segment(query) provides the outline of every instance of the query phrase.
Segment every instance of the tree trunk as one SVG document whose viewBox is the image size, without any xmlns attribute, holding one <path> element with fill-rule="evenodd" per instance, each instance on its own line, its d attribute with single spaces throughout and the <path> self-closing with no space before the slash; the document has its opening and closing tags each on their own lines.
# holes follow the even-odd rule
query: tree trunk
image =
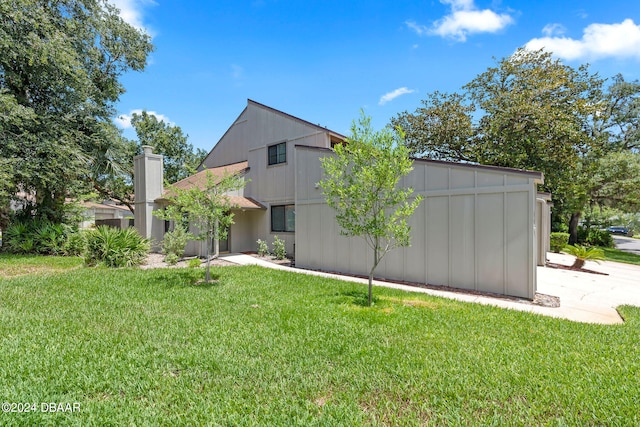
<svg viewBox="0 0 640 427">
<path fill-rule="evenodd" d="M 570 235 L 569 240 L 569 245 L 575 245 L 578 241 L 578 225 L 581 213 L 580 212 L 576 212 L 571 215 L 571 218 L 569 224 L 569 233 Z"/>
<path fill-rule="evenodd" d="M 576 258 L 576 259 L 571 267 L 573 269 L 579 270 L 583 268 L 585 264 L 585 260 L 584 259 Z"/>
<path fill-rule="evenodd" d="M 207 232 L 206 245 L 206 262 L 205 283 L 209 284 L 210 280 L 210 255 L 211 237 Z"/>
<path fill-rule="evenodd" d="M 374 262 L 371 270 L 370 270 L 368 282 L 368 306 L 371 307 L 372 305 L 372 283 L 374 272 L 377 267 L 379 261 L 378 258 L 378 246 L 379 242 L 377 237 L 375 243 L 374 252 L 373 250 L 374 256 Z"/>
</svg>

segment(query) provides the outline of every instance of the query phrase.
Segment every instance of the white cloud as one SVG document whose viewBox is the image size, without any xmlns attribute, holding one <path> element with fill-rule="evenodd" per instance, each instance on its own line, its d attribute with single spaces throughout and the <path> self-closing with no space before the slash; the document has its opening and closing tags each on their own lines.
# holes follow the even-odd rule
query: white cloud
<svg viewBox="0 0 640 427">
<path fill-rule="evenodd" d="M 531 39 L 525 46 L 528 50 L 537 50 L 543 48 L 556 56 L 567 60 L 586 59 L 599 59 L 607 57 L 640 59 L 640 26 L 636 25 L 632 19 L 627 19 L 620 23 L 614 24 L 591 24 L 584 29 L 582 38 L 578 40 L 566 37 L 553 37 L 549 36 Z"/>
<path fill-rule="evenodd" d="M 418 24 L 414 21 L 407 21 L 404 23 L 408 26 L 407 27 L 414 31 L 420 36 L 427 34 L 429 32 L 429 28 L 426 26 Z"/>
<path fill-rule="evenodd" d="M 562 35 L 566 32 L 566 28 L 562 25 L 557 23 L 553 23 L 551 24 L 547 24 L 542 30 L 543 34 L 547 37 L 550 37 L 558 35 Z"/>
<path fill-rule="evenodd" d="M 123 129 L 127 129 L 132 127 L 131 121 L 133 114 L 141 114 L 143 110 L 139 109 L 134 109 L 127 114 L 123 114 L 119 116 L 114 119 L 116 125 Z M 156 117 L 158 121 L 163 121 L 167 124 L 172 125 L 176 125 L 170 121 L 168 117 L 153 111 L 147 111 L 147 114 L 151 115 Z"/>
<path fill-rule="evenodd" d="M 109 2 L 120 10 L 120 15 L 124 21 L 139 29 L 149 32 L 143 23 L 143 11 L 145 6 L 155 4 L 154 0 L 109 0 Z"/>
<path fill-rule="evenodd" d="M 397 89 L 382 96 L 379 101 L 379 105 L 384 105 L 384 104 L 393 100 L 396 98 L 405 94 L 409 94 L 415 92 L 415 90 L 409 89 L 406 87 L 402 87 Z"/>
<path fill-rule="evenodd" d="M 419 35 L 429 34 L 452 38 L 458 41 L 465 42 L 468 34 L 481 33 L 494 33 L 513 23 L 513 18 L 507 14 L 499 14 L 489 9 L 479 10 L 475 5 L 473 0 L 440 0 L 442 4 L 447 4 L 451 6 L 451 13 L 443 18 L 435 22 L 432 27 L 417 24 L 413 21 L 406 21 L 405 24 Z"/>
</svg>

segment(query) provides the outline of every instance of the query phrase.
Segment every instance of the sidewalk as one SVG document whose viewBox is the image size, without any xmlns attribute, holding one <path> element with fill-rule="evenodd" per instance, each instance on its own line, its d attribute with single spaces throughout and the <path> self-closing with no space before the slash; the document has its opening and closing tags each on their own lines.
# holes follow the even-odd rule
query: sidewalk
<svg viewBox="0 0 640 427">
<path fill-rule="evenodd" d="M 560 297 L 560 307 L 555 308 L 536 305 L 523 301 L 423 288 L 381 281 L 374 281 L 374 285 L 443 297 L 467 302 L 471 302 L 528 312 L 585 323 L 610 324 L 624 323 L 615 308 L 623 304 L 640 306 L 640 266 L 609 262 L 594 263 L 588 261 L 585 267 L 590 270 L 609 274 L 604 275 L 543 267 L 537 267 L 538 280 L 537 293 Z M 239 254 L 228 254 L 219 258 L 241 265 L 259 265 L 265 267 L 367 284 L 367 279 L 320 272 L 283 266 L 257 259 L 249 255 Z M 563 254 L 547 253 L 548 261 L 556 264 L 571 265 L 574 257 Z"/>
</svg>

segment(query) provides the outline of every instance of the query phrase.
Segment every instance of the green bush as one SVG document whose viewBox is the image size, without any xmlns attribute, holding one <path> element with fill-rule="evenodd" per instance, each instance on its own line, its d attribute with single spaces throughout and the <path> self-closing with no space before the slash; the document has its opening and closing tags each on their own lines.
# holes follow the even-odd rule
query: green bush
<svg viewBox="0 0 640 427">
<path fill-rule="evenodd" d="M 14 253 L 28 253 L 32 251 L 34 246 L 33 230 L 27 223 L 21 222 L 14 222 L 7 227 L 3 232 L 3 248 L 8 251 Z"/>
<path fill-rule="evenodd" d="M 71 230 L 69 227 L 62 224 L 54 224 L 47 222 L 43 222 L 35 226 L 34 232 L 35 250 L 41 254 L 54 255 L 61 255 L 64 251 L 64 245 Z"/>
<path fill-rule="evenodd" d="M 85 255 L 85 263 L 90 266 L 97 265 L 104 265 L 108 267 L 126 267 L 139 265 L 145 260 L 150 248 L 150 241 L 141 237 L 135 229 L 129 228 L 122 230 L 103 226 L 99 226 L 98 228 L 88 231 L 86 235 L 87 239 Z"/>
<path fill-rule="evenodd" d="M 593 261 L 597 262 L 605 259 L 604 251 L 601 248 L 591 247 L 588 248 L 581 245 L 567 245 L 564 249 L 567 253 L 577 258 L 571 268 L 579 269 L 583 268 L 586 261 Z"/>
<path fill-rule="evenodd" d="M 550 248 L 552 252 L 559 253 L 568 243 L 569 237 L 569 233 L 559 232 L 552 232 L 550 236 Z"/>
<path fill-rule="evenodd" d="M 163 253 L 167 255 L 174 254 L 178 260 L 183 257 L 188 240 L 191 238 L 191 234 L 187 232 L 185 228 L 180 225 L 176 225 L 173 231 L 165 233 L 162 244 Z"/>
<path fill-rule="evenodd" d="M 262 257 L 270 255 L 268 246 L 267 242 L 260 239 L 257 240 L 258 248 L 258 255 Z"/>
<path fill-rule="evenodd" d="M 286 258 L 286 255 L 285 242 L 282 240 L 277 236 L 275 236 L 273 244 L 273 252 L 276 259 L 281 260 Z"/>
<path fill-rule="evenodd" d="M 608 231 L 594 228 L 579 227 L 577 239 L 579 244 L 590 246 L 595 246 L 606 247 L 610 248 L 614 247 L 614 243 L 613 239 L 611 235 Z"/>
<path fill-rule="evenodd" d="M 165 257 L 165 259 L 164 260 L 167 265 L 175 265 L 178 263 L 179 259 L 179 257 L 174 253 L 168 253 Z"/>
<path fill-rule="evenodd" d="M 47 255 L 60 255 L 65 253 L 65 246 L 68 239 L 74 232 L 70 226 L 62 224 L 56 224 L 46 221 L 27 220 L 12 223 L 4 232 L 4 241 L 3 245 L 6 250 L 13 253 L 25 254 L 30 253 L 37 253 Z"/>
<path fill-rule="evenodd" d="M 71 256 L 79 256 L 83 255 L 86 249 L 86 231 L 78 230 L 67 235 L 67 238 L 65 242 L 63 247 L 63 251 L 64 255 Z"/>
<path fill-rule="evenodd" d="M 191 268 L 197 268 L 201 266 L 201 260 L 198 258 L 194 258 L 190 260 L 189 259 L 188 266 Z"/>
</svg>

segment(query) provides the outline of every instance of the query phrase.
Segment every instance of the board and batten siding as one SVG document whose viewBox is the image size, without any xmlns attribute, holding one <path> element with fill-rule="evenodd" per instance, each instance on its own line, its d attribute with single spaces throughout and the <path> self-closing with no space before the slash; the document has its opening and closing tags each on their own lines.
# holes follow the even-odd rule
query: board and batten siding
<svg viewBox="0 0 640 427">
<path fill-rule="evenodd" d="M 255 199 L 268 209 L 249 214 L 242 226 L 232 226 L 231 251 L 257 251 L 257 238 L 264 239 L 271 246 L 276 236 L 285 241 L 286 250 L 290 254 L 294 253 L 295 236 L 293 232 L 271 232 L 271 206 L 292 205 L 295 199 L 294 148 L 296 144 L 318 147 L 330 147 L 331 141 L 329 131 L 305 121 L 249 100 L 246 107 L 206 157 L 201 167 L 217 167 L 248 160 L 249 169 L 246 175 L 247 184 L 242 195 Z M 268 147 L 281 143 L 286 143 L 286 163 L 268 165 Z"/>
<path fill-rule="evenodd" d="M 413 171 L 401 181 L 401 185 L 413 187 L 415 194 L 422 194 L 425 198 L 408 222 L 411 227 L 411 247 L 393 249 L 382 261 L 375 272 L 376 277 L 394 280 L 451 287 L 533 299 L 536 291 L 536 238 L 535 233 L 536 183 L 542 179 L 542 175 L 534 172 L 442 162 L 417 160 L 413 163 Z M 322 178 L 321 157 L 332 155 L 331 151 L 296 145 L 296 219 L 296 267 L 340 272 L 367 276 L 373 263 L 371 252 L 363 238 L 342 236 L 333 211 L 326 203 L 318 183 Z"/>
</svg>

